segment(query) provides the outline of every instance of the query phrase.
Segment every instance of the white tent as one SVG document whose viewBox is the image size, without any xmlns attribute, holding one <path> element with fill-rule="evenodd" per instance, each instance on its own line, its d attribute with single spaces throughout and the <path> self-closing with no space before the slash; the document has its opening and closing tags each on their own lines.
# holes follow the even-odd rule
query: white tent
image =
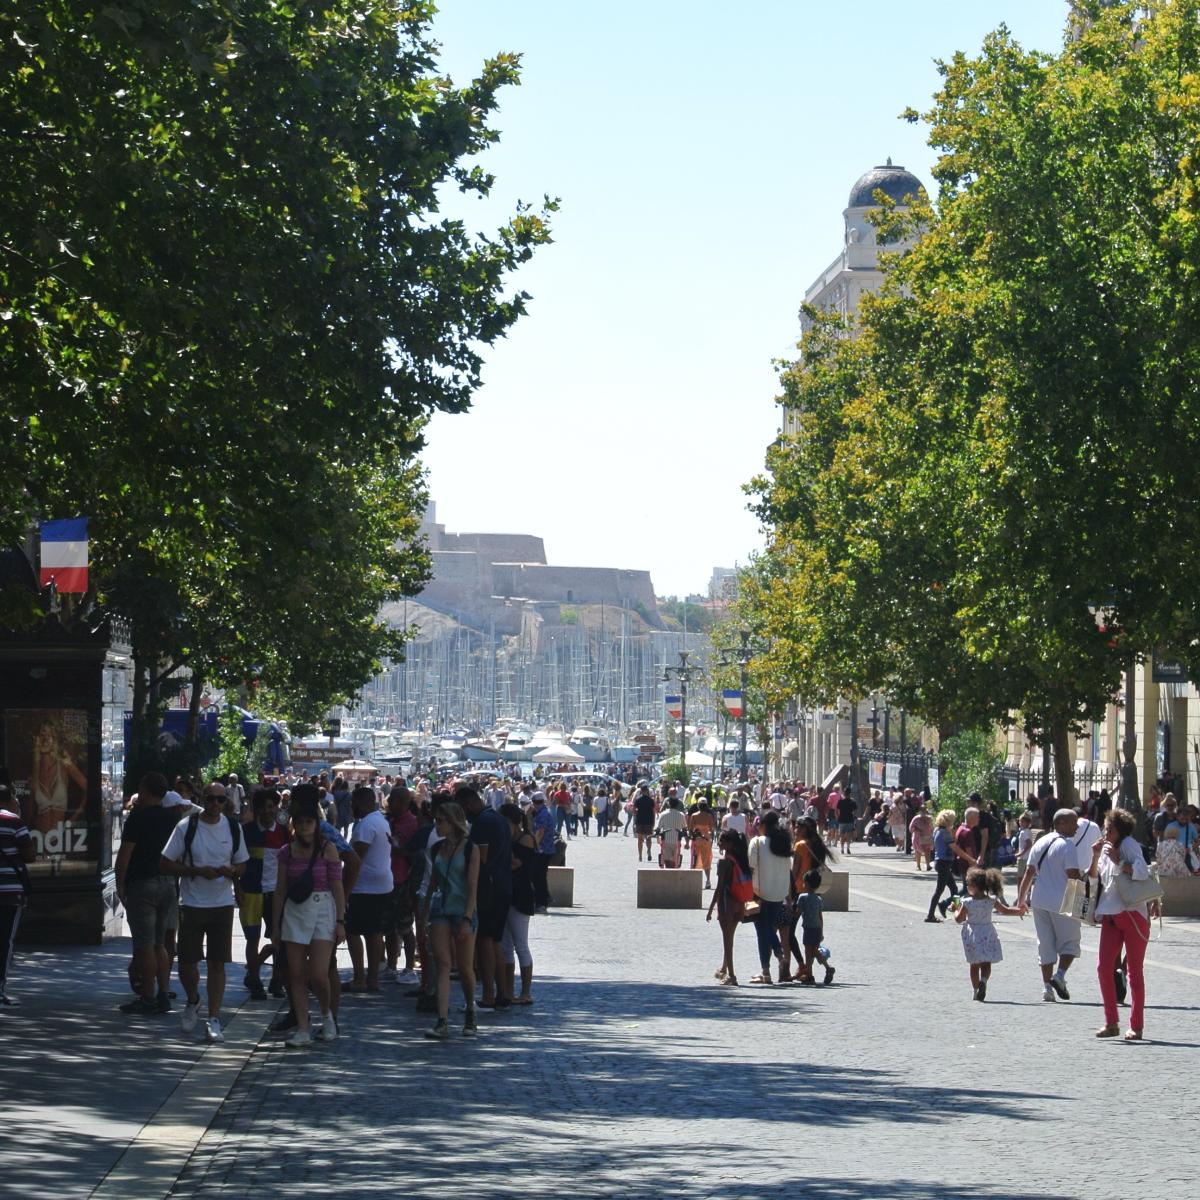
<svg viewBox="0 0 1200 1200">
<path fill-rule="evenodd" d="M 584 757 L 564 743 L 555 743 L 547 746 L 533 755 L 532 761 L 538 763 L 581 763 L 585 761 Z"/>
<path fill-rule="evenodd" d="M 351 758 L 335 764 L 330 770 L 344 774 L 376 774 L 376 769 L 372 763 L 362 760 L 358 760 Z"/>
<path fill-rule="evenodd" d="M 714 764 L 714 759 L 710 756 L 696 750 L 689 750 L 685 757 L 685 765 L 689 767 L 698 767 L 711 768 Z"/>
</svg>

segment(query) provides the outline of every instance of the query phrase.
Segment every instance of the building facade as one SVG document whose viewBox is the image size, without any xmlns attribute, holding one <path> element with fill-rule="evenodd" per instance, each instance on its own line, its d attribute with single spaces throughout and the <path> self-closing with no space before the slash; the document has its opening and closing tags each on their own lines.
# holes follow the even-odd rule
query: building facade
<svg viewBox="0 0 1200 1200">
<path fill-rule="evenodd" d="M 844 317 L 851 323 L 847 334 L 853 337 L 853 320 L 863 296 L 881 289 L 885 275 L 880 255 L 903 253 L 913 242 L 880 243 L 870 214 L 880 207 L 880 192 L 901 207 L 926 193 L 920 179 L 890 159 L 864 173 L 852 186 L 843 215 L 842 250 L 809 286 L 804 295 L 804 307 Z M 821 782 L 838 766 L 850 762 L 855 708 L 847 703 L 839 710 L 820 708 L 800 708 L 776 722 L 773 762 L 774 774 Z M 874 696 L 858 706 L 858 741 L 869 741 L 864 734 L 863 712 L 887 708 L 883 699 Z M 795 434 L 797 414 L 785 411 L 782 434 Z M 801 334 L 807 333 L 814 323 L 806 311 L 801 313 Z M 876 731 L 868 729 L 872 742 Z"/>
</svg>

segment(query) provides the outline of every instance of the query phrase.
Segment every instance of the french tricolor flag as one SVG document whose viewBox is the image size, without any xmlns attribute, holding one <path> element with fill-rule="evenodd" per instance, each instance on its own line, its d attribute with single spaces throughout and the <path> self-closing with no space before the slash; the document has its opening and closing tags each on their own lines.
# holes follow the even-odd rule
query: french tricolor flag
<svg viewBox="0 0 1200 1200">
<path fill-rule="evenodd" d="M 673 718 L 678 719 L 682 717 L 683 710 L 682 705 L 682 697 L 679 695 L 667 695 L 665 698 L 666 709 L 669 715 Z"/>
<path fill-rule="evenodd" d="M 745 710 L 742 691 L 734 689 L 723 689 L 723 698 L 725 706 L 732 717 L 739 720 L 744 714 Z"/>
<path fill-rule="evenodd" d="M 62 520 L 43 521 L 40 528 L 41 554 L 40 585 L 45 588 L 53 582 L 59 594 L 82 594 L 88 591 L 89 564 L 88 557 L 88 517 Z"/>
</svg>

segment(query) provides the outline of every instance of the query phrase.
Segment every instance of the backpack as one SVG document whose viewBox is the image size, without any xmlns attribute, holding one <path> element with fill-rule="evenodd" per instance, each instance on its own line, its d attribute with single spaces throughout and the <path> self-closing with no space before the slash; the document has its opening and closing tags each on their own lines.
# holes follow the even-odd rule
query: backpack
<svg viewBox="0 0 1200 1200">
<path fill-rule="evenodd" d="M 192 865 L 192 847 L 198 827 L 199 814 L 193 813 L 188 819 L 187 827 L 184 837 L 184 861 Z M 225 818 L 230 827 L 232 842 L 231 861 L 241 848 L 242 832 L 240 824 L 232 817 L 226 814 Z"/>
<path fill-rule="evenodd" d="M 753 900 L 754 895 L 752 875 L 744 872 L 735 860 L 732 860 L 732 873 L 729 888 L 731 898 L 734 902 L 745 903 Z"/>
</svg>

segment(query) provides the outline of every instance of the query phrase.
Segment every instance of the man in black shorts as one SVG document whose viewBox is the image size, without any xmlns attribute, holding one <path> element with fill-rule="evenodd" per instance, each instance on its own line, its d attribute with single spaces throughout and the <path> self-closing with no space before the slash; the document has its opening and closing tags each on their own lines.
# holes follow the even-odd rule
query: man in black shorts
<svg viewBox="0 0 1200 1200">
<path fill-rule="evenodd" d="M 496 810 L 484 805 L 479 793 L 470 785 L 462 784 L 455 788 L 454 798 L 461 806 L 471 822 L 470 841 L 478 848 L 480 859 L 477 895 L 479 970 L 482 991 L 480 1007 L 510 1008 L 512 1003 L 511 982 L 501 960 L 500 944 L 503 939 L 512 895 L 511 850 L 511 830 L 507 820 Z"/>
<path fill-rule="evenodd" d="M 655 821 L 655 802 L 647 782 L 642 781 L 634 798 L 634 811 L 635 831 L 638 845 L 639 863 L 642 859 L 643 844 L 646 851 L 646 862 L 650 861 L 653 842 L 653 833 Z"/>
</svg>

